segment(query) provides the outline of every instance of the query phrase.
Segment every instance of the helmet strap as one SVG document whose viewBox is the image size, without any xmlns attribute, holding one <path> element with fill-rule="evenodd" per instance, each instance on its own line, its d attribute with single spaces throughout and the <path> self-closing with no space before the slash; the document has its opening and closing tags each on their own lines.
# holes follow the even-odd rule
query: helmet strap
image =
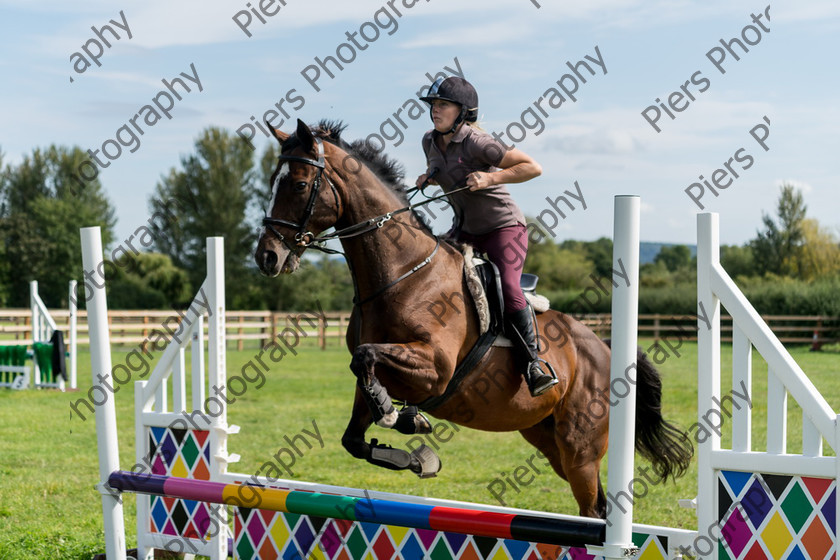
<svg viewBox="0 0 840 560">
<path fill-rule="evenodd" d="M 443 133 L 443 135 L 452 134 L 455 132 L 459 124 L 464 121 L 465 117 L 468 111 L 463 104 L 461 107 L 459 114 L 456 118 L 451 128 L 448 132 Z M 431 121 L 434 122 L 431 110 L 431 107 L 429 112 Z"/>
<path fill-rule="evenodd" d="M 467 109 L 461 104 L 461 109 L 453 124 L 451 128 L 448 132 L 444 133 L 444 135 L 449 134 L 454 134 L 459 125 L 459 124 L 463 122 L 467 112 Z"/>
</svg>

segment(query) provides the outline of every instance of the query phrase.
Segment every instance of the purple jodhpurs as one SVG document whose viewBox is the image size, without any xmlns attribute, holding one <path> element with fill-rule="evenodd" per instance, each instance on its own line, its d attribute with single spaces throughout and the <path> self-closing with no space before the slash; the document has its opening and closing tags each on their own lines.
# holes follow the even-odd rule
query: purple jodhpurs
<svg viewBox="0 0 840 560">
<path fill-rule="evenodd" d="M 514 226 L 505 227 L 480 235 L 474 235 L 463 232 L 457 233 L 457 240 L 473 245 L 479 252 L 484 252 L 499 269 L 504 299 L 504 309 L 506 313 L 523 309 L 528 305 L 520 286 L 520 280 L 528 246 L 528 237 L 526 227 L 520 223 Z"/>
</svg>

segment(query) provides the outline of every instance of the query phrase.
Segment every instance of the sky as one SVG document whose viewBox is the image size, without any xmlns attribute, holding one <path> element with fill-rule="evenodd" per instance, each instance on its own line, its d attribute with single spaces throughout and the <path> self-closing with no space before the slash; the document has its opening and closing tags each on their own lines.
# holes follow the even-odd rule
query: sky
<svg viewBox="0 0 840 560">
<path fill-rule="evenodd" d="M 412 101 L 438 72 L 460 72 L 478 89 L 481 127 L 534 157 L 544 169 L 540 178 L 508 187 L 526 215 L 540 218 L 553 238 L 590 240 L 612 235 L 613 196 L 631 194 L 642 196 L 642 241 L 695 244 L 697 212 L 719 212 L 722 244 L 740 245 L 757 236 L 763 213 L 774 214 L 782 182 L 794 183 L 802 191 L 809 215 L 834 232 L 840 231 L 837 190 L 840 176 L 837 54 L 840 50 L 840 4 L 833 0 L 810 0 L 806 2 L 595 0 L 583 3 L 546 0 L 289 0 L 138 2 L 0 0 L 0 108 L 0 146 L 4 164 L 16 164 L 35 149 L 57 144 L 91 150 L 99 160 L 95 169 L 117 213 L 117 240 L 126 238 L 149 220 L 149 201 L 157 182 L 193 150 L 195 140 L 205 127 L 219 126 L 252 138 L 256 160 L 270 140 L 253 125 L 267 114 L 277 128 L 291 132 L 298 118 L 311 124 L 325 118 L 343 120 L 346 140 L 369 137 L 405 166 L 409 184 L 426 169 L 420 139 L 431 126 L 428 113 Z M 433 222 L 437 231 L 446 231 L 452 216 L 444 213 Z"/>
</svg>

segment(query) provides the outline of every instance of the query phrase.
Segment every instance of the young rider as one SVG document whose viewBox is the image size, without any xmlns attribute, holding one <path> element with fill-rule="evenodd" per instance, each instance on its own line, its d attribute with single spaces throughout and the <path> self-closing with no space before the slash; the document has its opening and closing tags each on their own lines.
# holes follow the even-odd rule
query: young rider
<svg viewBox="0 0 840 560">
<path fill-rule="evenodd" d="M 450 195 L 448 199 L 455 212 L 454 224 L 449 236 L 469 244 L 488 255 L 500 270 L 505 312 L 505 321 L 509 336 L 528 361 L 525 377 L 532 395 L 537 397 L 558 382 L 542 370 L 538 356 L 532 314 L 520 286 L 520 279 L 527 250 L 528 238 L 524 216 L 504 184 L 525 182 L 541 174 L 541 166 L 521 150 L 507 147 L 477 127 L 478 97 L 474 86 L 460 77 L 438 78 L 430 88 L 428 94 L 420 99 L 430 104 L 434 129 L 423 135 L 422 144 L 427 160 L 427 172 L 416 179 L 419 187 L 429 178 L 429 183 L 440 185 L 446 193 L 464 185 L 470 188 Z M 432 170 L 436 170 L 430 180 Z"/>
</svg>

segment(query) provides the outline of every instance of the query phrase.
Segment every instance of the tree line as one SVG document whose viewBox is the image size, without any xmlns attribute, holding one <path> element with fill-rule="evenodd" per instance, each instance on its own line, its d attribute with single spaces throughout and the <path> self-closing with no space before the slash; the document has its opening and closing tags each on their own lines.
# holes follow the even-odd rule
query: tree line
<svg viewBox="0 0 840 560">
<path fill-rule="evenodd" d="M 97 177 L 80 189 L 73 173 L 87 156 L 79 147 L 36 148 L 17 165 L 4 165 L 0 159 L 0 307 L 29 307 L 29 280 L 38 280 L 41 297 L 50 308 L 67 306 L 67 282 L 71 279 L 82 280 L 79 226 L 100 225 L 105 248 L 115 266 L 108 268 L 109 303 L 112 308 L 139 309 L 184 307 L 203 281 L 205 270 L 204 239 L 218 234 L 225 237 L 227 304 L 230 309 L 305 310 L 319 303 L 324 310 L 351 309 L 353 292 L 351 276 L 343 260 L 319 255 L 304 260 L 298 274 L 278 280 L 260 276 L 252 257 L 263 216 L 271 194 L 269 179 L 279 153 L 270 145 L 256 158 L 249 144 L 225 129 L 210 127 L 200 133 L 190 154 L 182 156 L 179 165 L 161 176 L 148 203 L 148 217 L 126 241 L 115 238 L 115 210 Z M 835 295 L 840 287 L 840 245 L 836 234 L 808 216 L 802 193 L 790 184 L 783 184 L 774 214 L 764 213 L 755 238 L 740 246 L 721 246 L 721 262 L 763 314 L 823 314 L 840 316 L 840 306 Z M 580 296 L 597 278 L 610 279 L 612 264 L 612 240 L 606 237 L 591 242 L 572 240 L 555 242 L 548 236 L 532 240 L 524 270 L 540 276 L 540 291 L 547 295 L 556 309 L 580 311 Z M 663 246 L 652 263 L 641 265 L 640 312 L 645 313 L 693 314 L 696 310 L 695 259 L 686 245 Z M 609 298 L 604 297 L 585 311 L 609 313 Z"/>
</svg>

